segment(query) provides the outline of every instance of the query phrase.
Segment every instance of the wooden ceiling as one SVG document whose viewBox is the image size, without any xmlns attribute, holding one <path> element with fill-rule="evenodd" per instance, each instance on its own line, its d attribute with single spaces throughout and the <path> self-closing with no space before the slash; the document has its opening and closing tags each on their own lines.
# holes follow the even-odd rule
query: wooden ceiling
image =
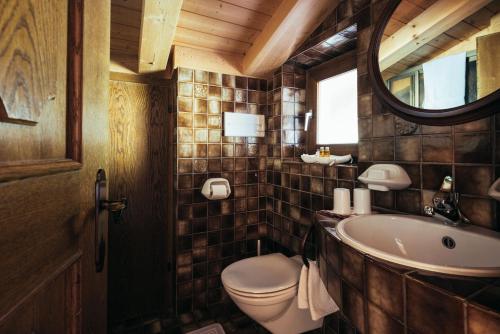
<svg viewBox="0 0 500 334">
<path fill-rule="evenodd" d="M 476 10 L 471 6 L 466 18 L 460 21 L 449 29 L 439 34 L 428 42 L 418 48 L 410 54 L 389 67 L 384 71 L 383 76 L 387 78 L 400 73 L 406 69 L 421 64 L 438 56 L 452 47 L 458 44 L 489 26 L 491 18 L 495 15 L 500 12 L 500 1 L 496 0 L 492 1 L 487 1 Z M 391 18 L 384 32 L 383 41 L 385 41 L 403 28 L 411 21 L 419 17 L 433 5 L 442 0 L 403 0 Z M 463 2 L 468 6 L 478 2 L 478 0 L 473 0 L 476 2 Z"/>
<path fill-rule="evenodd" d="M 248 75 L 261 76 L 272 70 L 289 56 L 338 4 L 339 0 L 158 0 L 112 0 L 111 21 L 111 63 L 126 68 L 131 72 L 146 73 L 165 68 L 162 63 L 158 63 L 158 48 L 163 48 L 174 54 L 173 59 L 183 56 L 181 63 L 185 66 L 186 59 L 200 66 L 212 66 L 210 60 L 215 66 L 231 62 L 232 68 L 227 70 Z M 157 4 L 158 8 L 168 2 L 179 4 L 177 15 L 172 15 L 173 9 L 159 8 L 159 18 L 145 12 L 146 5 Z M 166 22 L 176 23 L 172 31 L 172 41 L 163 36 L 169 32 Z M 150 34 L 157 34 L 156 41 Z M 156 47 L 157 51 L 152 53 L 151 49 Z M 119 69 L 112 67 L 111 71 Z M 145 37 L 149 42 L 144 42 Z"/>
<path fill-rule="evenodd" d="M 175 35 L 174 44 L 193 48 L 234 53 L 244 55 L 280 5 L 283 0 L 227 0 L 223 2 L 215 0 L 184 0 Z"/>
</svg>

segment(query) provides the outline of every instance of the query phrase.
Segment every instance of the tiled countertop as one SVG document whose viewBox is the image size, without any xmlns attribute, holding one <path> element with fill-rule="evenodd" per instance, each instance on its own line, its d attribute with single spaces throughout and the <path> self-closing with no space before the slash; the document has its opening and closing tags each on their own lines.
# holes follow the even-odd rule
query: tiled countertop
<svg viewBox="0 0 500 334">
<path fill-rule="evenodd" d="M 358 251 L 342 243 L 335 231 L 335 225 L 339 220 L 316 214 L 315 219 L 319 227 L 316 234 L 319 251 L 320 273 L 329 293 L 340 307 L 343 315 L 347 320 L 348 324 L 363 333 L 396 333 L 455 334 L 459 333 L 478 334 L 500 333 L 500 279 L 441 276 L 427 273 L 381 261 Z"/>
</svg>

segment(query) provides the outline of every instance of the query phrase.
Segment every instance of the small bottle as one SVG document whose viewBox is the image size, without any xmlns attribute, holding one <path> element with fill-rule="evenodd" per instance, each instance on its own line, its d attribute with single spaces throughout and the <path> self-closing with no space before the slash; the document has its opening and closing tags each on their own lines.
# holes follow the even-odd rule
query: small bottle
<svg viewBox="0 0 500 334">
<path fill-rule="evenodd" d="M 320 149 L 317 149 L 316 153 L 315 154 L 316 157 L 319 157 L 320 155 Z"/>
<path fill-rule="evenodd" d="M 325 153 L 325 157 L 330 157 L 330 151 L 329 147 L 326 147 L 325 150 L 324 155 Z"/>
<path fill-rule="evenodd" d="M 324 152 L 324 147 L 320 147 L 320 157 L 324 157 L 325 151 Z"/>
</svg>

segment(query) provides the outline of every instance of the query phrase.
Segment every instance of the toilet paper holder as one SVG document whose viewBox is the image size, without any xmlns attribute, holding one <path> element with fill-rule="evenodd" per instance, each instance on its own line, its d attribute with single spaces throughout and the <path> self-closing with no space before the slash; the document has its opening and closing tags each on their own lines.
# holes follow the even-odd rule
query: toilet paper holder
<svg viewBox="0 0 500 334">
<path fill-rule="evenodd" d="M 224 199 L 229 197 L 231 193 L 231 190 L 230 185 L 228 180 L 223 178 L 210 178 L 205 181 L 201 191 L 202 193 L 207 199 L 212 200 Z M 225 194 L 215 194 L 214 191 L 213 186 L 225 186 L 226 190 Z"/>
</svg>

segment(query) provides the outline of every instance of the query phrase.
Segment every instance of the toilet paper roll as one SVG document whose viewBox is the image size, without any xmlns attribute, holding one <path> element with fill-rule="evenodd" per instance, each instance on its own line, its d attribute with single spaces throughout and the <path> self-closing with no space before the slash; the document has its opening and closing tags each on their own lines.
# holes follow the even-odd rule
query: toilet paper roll
<svg viewBox="0 0 500 334">
<path fill-rule="evenodd" d="M 226 185 L 222 184 L 213 184 L 215 185 L 211 185 L 211 194 L 210 199 L 216 200 L 220 199 L 224 199 L 227 198 L 227 189 Z"/>
<path fill-rule="evenodd" d="M 354 190 L 354 213 L 357 214 L 370 214 L 371 212 L 371 205 L 370 190 L 365 188 L 357 188 L 355 189 Z"/>
<path fill-rule="evenodd" d="M 338 188 L 334 189 L 334 207 L 333 211 L 335 214 L 344 215 L 350 215 L 351 213 L 350 197 L 350 193 L 349 189 L 343 188 Z"/>
</svg>

